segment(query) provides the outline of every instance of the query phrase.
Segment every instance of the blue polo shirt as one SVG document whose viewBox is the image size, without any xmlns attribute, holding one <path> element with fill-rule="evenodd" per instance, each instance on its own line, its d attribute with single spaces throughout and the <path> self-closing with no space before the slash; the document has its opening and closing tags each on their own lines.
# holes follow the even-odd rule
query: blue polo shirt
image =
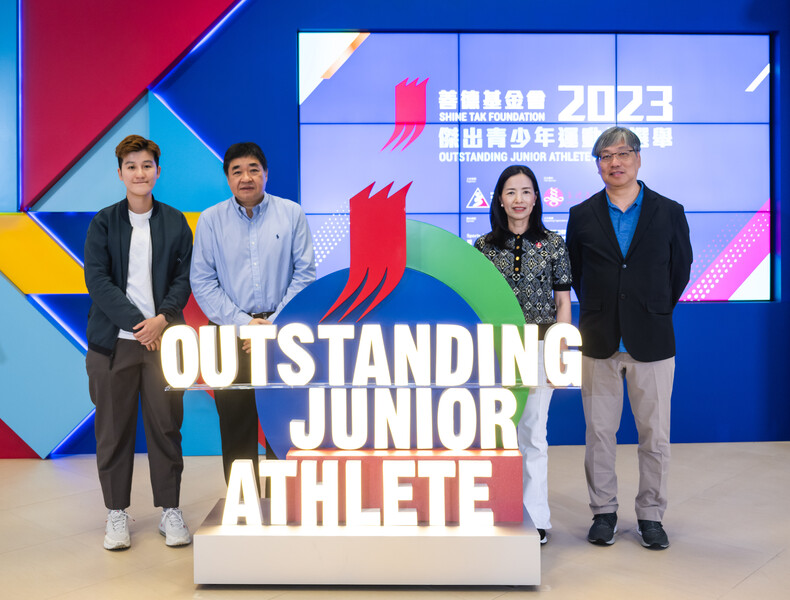
<svg viewBox="0 0 790 600">
<path fill-rule="evenodd" d="M 624 212 L 612 203 L 607 192 L 606 196 L 609 209 L 609 213 L 612 223 L 623 257 L 626 255 L 634 234 L 641 211 L 642 202 L 644 194 L 644 186 L 640 181 L 640 190 L 634 202 Z"/>
<path fill-rule="evenodd" d="M 611 202 L 607 192 L 606 196 L 609 209 L 609 213 L 617 240 L 624 258 L 626 255 L 633 237 L 641 211 L 642 203 L 644 192 L 644 186 L 640 181 L 640 190 L 635 200 L 624 212 L 618 207 Z M 619 348 L 619 352 L 627 352 L 621 337 Z"/>
</svg>

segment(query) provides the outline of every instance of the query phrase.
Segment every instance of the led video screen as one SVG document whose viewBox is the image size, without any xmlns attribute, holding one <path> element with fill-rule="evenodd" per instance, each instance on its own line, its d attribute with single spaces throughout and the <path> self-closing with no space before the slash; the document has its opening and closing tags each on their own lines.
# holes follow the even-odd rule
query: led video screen
<svg viewBox="0 0 790 600">
<path fill-rule="evenodd" d="M 393 192 L 409 184 L 406 203 L 407 217 L 441 226 L 471 243 L 490 229 L 488 215 L 493 189 L 499 174 L 509 164 L 527 164 L 539 179 L 546 226 L 564 235 L 569 209 L 603 188 L 591 150 L 597 135 L 614 124 L 628 127 L 639 136 L 643 149 L 639 178 L 654 190 L 685 205 L 695 257 L 684 301 L 770 300 L 770 119 L 769 36 L 753 35 L 487 34 L 333 32 L 299 34 L 300 198 L 315 237 L 319 276 L 348 266 L 348 208 L 350 198 L 374 183 L 373 192 L 392 184 Z"/>
</svg>

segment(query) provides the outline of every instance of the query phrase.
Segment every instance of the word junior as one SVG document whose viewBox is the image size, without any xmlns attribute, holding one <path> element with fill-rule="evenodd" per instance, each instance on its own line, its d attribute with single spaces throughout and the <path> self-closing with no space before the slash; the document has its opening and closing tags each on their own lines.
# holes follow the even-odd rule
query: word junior
<svg viewBox="0 0 790 600">
<path fill-rule="evenodd" d="M 236 336 L 250 341 L 251 385 L 263 387 L 271 383 L 267 357 L 269 344 L 274 341 L 288 361 L 275 365 L 281 383 L 290 386 L 310 386 L 316 371 L 316 360 L 309 350 L 310 346 L 320 343 L 327 346 L 327 383 L 329 387 L 367 387 L 450 387 L 463 386 L 471 380 L 476 361 L 479 387 L 538 385 L 538 326 L 502 324 L 499 381 L 496 376 L 495 331 L 493 324 L 477 324 L 474 334 L 464 326 L 453 324 L 394 325 L 389 339 L 392 352 L 388 354 L 381 324 L 365 324 L 358 328 L 351 324 L 318 325 L 316 333 L 306 324 L 290 323 L 279 328 L 276 324 L 240 326 L 202 326 L 199 334 L 187 325 L 170 327 L 163 335 L 161 353 L 164 376 L 172 388 L 185 389 L 193 385 L 200 374 L 209 387 L 220 388 L 231 385 L 237 375 L 238 363 Z M 579 386 L 581 379 L 581 357 L 578 351 L 563 350 L 563 346 L 581 346 L 581 336 L 573 325 L 557 322 L 545 334 L 543 360 L 548 381 L 556 387 Z M 347 380 L 345 360 L 347 344 L 356 345 L 351 380 Z"/>
</svg>

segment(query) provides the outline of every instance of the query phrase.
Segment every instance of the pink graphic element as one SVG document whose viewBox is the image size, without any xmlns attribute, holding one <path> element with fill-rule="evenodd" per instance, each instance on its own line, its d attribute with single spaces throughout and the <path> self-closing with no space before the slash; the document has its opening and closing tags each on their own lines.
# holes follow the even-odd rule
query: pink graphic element
<svg viewBox="0 0 790 600">
<path fill-rule="evenodd" d="M 400 134 L 400 139 L 392 146 L 391 150 L 397 148 L 407 137 L 411 136 L 400 150 L 404 150 L 423 132 L 426 121 L 426 85 L 428 78 L 419 83 L 417 78 L 409 84 L 407 78 L 395 86 L 395 129 L 389 140 L 380 150 L 384 151 Z"/>
<path fill-rule="evenodd" d="M 321 320 L 322 321 L 347 300 L 365 283 L 355 299 L 338 321 L 343 319 L 371 295 L 381 285 L 379 292 L 357 320 L 359 321 L 392 292 L 402 278 L 406 263 L 406 227 L 405 200 L 411 182 L 390 196 L 391 183 L 370 197 L 375 182 L 350 199 L 350 261 L 349 278 L 341 294 Z"/>
<path fill-rule="evenodd" d="M 467 203 L 466 208 L 479 208 L 486 209 L 490 208 L 489 203 L 485 197 L 482 193 L 477 187 L 469 202 Z"/>
<path fill-rule="evenodd" d="M 560 189 L 555 187 L 551 187 L 544 195 L 543 199 L 544 203 L 548 204 L 550 207 L 554 208 L 558 206 L 564 202 L 564 197 Z"/>
<path fill-rule="evenodd" d="M 681 299 L 685 301 L 729 300 L 738 289 L 770 253 L 770 200 L 762 206 L 760 210 L 744 227 L 697 280 L 688 286 Z"/>
</svg>

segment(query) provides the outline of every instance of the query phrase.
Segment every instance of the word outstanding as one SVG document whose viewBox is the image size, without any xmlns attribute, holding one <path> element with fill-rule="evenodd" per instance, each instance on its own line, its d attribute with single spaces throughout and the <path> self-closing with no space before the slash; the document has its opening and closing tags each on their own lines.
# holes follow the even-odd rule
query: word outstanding
<svg viewBox="0 0 790 600">
<path fill-rule="evenodd" d="M 163 333 L 161 354 L 164 375 L 171 388 L 184 389 L 194 385 L 200 375 L 212 389 L 231 386 L 238 372 L 238 352 L 237 337 L 250 341 L 251 385 L 259 388 L 270 384 L 270 376 L 267 358 L 270 343 L 274 342 L 288 361 L 276 364 L 277 375 L 284 385 L 296 387 L 311 385 L 317 369 L 315 356 L 309 350 L 319 339 L 328 345 L 327 363 L 328 387 L 459 387 L 470 383 L 476 362 L 478 378 L 474 386 L 485 387 L 499 386 L 506 387 L 538 385 L 539 342 L 537 325 L 500 325 L 501 347 L 499 359 L 499 383 L 497 378 L 494 325 L 478 324 L 473 332 L 458 324 L 415 325 L 397 324 L 392 327 L 392 359 L 388 356 L 382 325 L 321 324 L 315 331 L 305 324 L 289 323 L 281 327 L 274 324 L 240 326 L 201 326 L 198 332 L 186 325 L 171 326 Z M 547 379 L 555 387 L 579 386 L 581 382 L 581 353 L 577 350 L 564 350 L 562 346 L 581 347 L 581 334 L 572 324 L 556 322 L 545 334 L 543 358 Z M 347 343 L 355 350 L 352 375 L 348 380 L 345 360 Z"/>
</svg>

